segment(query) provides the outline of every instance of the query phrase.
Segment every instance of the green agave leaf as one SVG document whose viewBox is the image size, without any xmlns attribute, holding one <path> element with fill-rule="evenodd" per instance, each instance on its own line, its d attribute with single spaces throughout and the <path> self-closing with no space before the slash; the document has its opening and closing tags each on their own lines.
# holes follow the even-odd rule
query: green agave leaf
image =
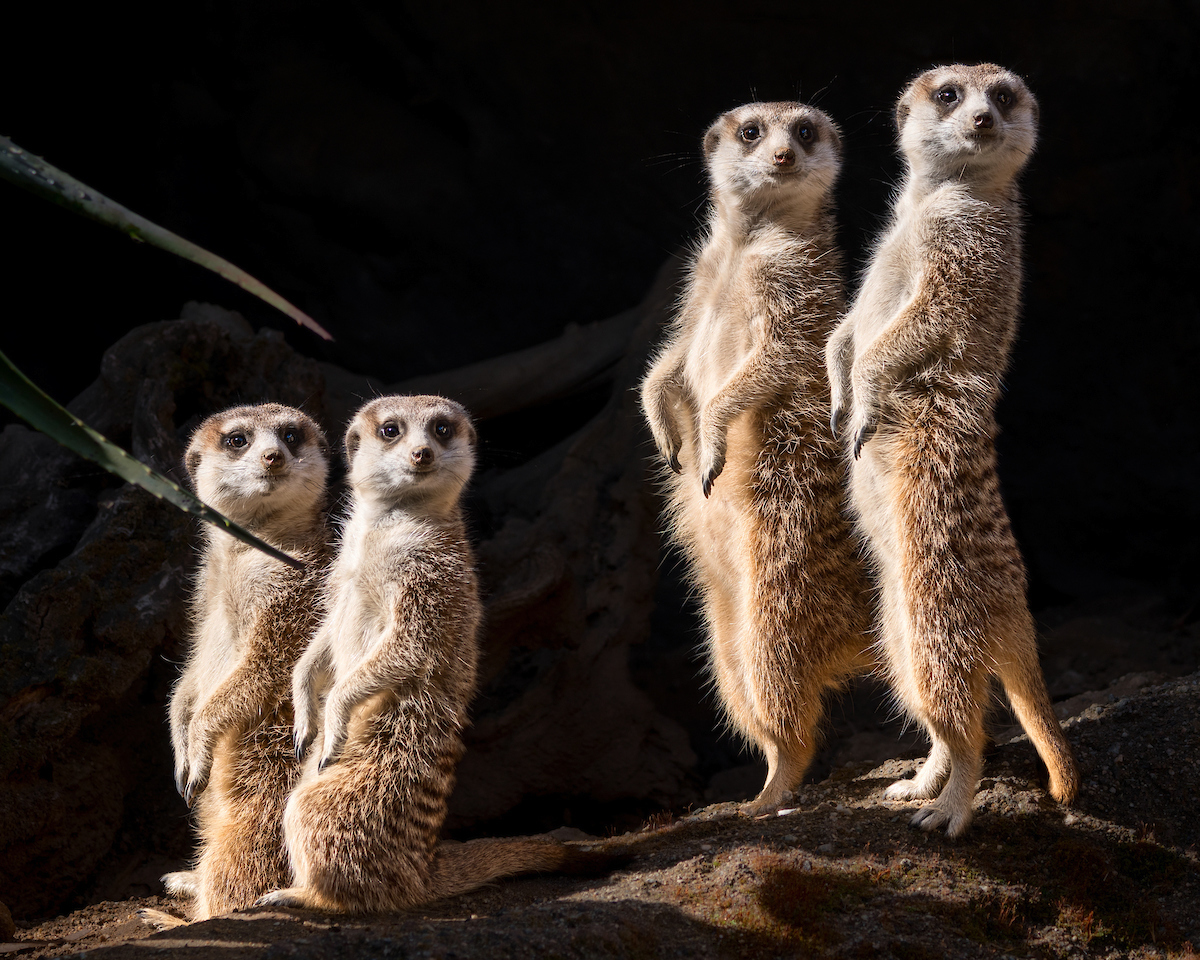
<svg viewBox="0 0 1200 960">
<path fill-rule="evenodd" d="M 304 564 L 250 534 L 162 475 L 154 471 L 81 421 L 34 385 L 4 354 L 0 352 L 0 401 L 37 429 L 79 455 L 183 510 L 223 529 L 244 542 L 297 569 L 303 569 Z"/>
<path fill-rule="evenodd" d="M 331 335 L 313 319 L 237 266 L 134 213 L 41 159 L 28 153 L 7 138 L 0 136 L 0 177 L 76 212 L 119 229 L 136 240 L 147 242 L 184 258 L 217 273 L 273 306 L 325 339 L 332 340 Z"/>
</svg>

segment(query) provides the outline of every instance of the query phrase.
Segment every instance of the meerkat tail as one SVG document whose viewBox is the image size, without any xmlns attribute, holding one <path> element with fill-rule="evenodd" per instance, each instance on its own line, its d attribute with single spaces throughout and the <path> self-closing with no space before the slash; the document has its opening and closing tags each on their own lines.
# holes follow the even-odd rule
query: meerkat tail
<svg viewBox="0 0 1200 960">
<path fill-rule="evenodd" d="M 1039 670 L 1035 665 L 1032 672 L 1025 664 L 1001 665 L 998 671 L 1004 689 L 1019 722 L 1048 769 L 1050 794 L 1058 803 L 1069 804 L 1077 797 L 1080 781 L 1080 775 L 1075 760 L 1062 732 L 1061 726 L 1054 713 Z"/>
<path fill-rule="evenodd" d="M 478 839 L 459 844 L 440 845 L 432 862 L 429 890 L 432 897 L 441 898 L 466 893 L 497 879 L 529 873 L 548 872 L 588 875 L 599 875 L 617 867 L 628 860 L 628 856 L 570 846 L 551 840 L 520 838 L 516 839 Z"/>
</svg>

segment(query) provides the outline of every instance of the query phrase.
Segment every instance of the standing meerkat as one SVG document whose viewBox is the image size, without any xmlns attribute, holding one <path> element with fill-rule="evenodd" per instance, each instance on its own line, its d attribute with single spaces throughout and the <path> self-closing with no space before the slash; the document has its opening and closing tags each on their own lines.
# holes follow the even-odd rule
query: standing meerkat
<svg viewBox="0 0 1200 960">
<path fill-rule="evenodd" d="M 307 563 L 301 572 L 206 524 L 192 612 L 194 631 L 188 662 L 171 695 L 169 709 L 177 789 L 195 810 L 200 844 L 194 869 L 164 876 L 168 891 L 195 897 L 189 914 L 196 920 L 248 905 L 290 877 L 282 836 L 282 812 L 300 770 L 292 746 L 291 673 L 318 623 L 319 580 L 329 551 L 325 515 L 328 444 L 318 424 L 298 409 L 272 403 L 237 407 L 207 418 L 194 433 L 185 455 L 185 467 L 198 497 L 261 539 Z"/>
<path fill-rule="evenodd" d="M 756 814 L 777 807 L 800 782 L 814 754 L 825 694 L 868 666 L 869 602 L 860 561 L 844 512 L 843 461 L 828 428 L 829 398 L 823 349 L 844 304 L 832 195 L 842 155 L 838 128 L 822 111 L 799 103 L 751 103 L 721 115 L 703 137 L 710 188 L 709 232 L 693 258 L 679 310 L 642 386 L 642 405 L 659 451 L 671 470 L 663 473 L 671 535 L 690 561 L 690 573 L 702 601 L 712 675 L 728 722 L 766 755 L 768 779 L 748 810 Z"/>
<path fill-rule="evenodd" d="M 892 224 L 877 246 L 856 301 L 827 346 L 835 433 L 844 425 L 852 459 L 851 502 L 880 579 L 879 646 L 901 705 L 927 727 L 933 743 L 929 757 L 915 778 L 891 785 L 889 799 L 938 798 L 915 814 L 913 824 L 957 836 L 967 828 L 982 763 L 985 709 L 992 675 L 999 678 L 1021 724 L 1049 769 L 1049 793 L 1063 804 L 1075 798 L 1080 777 L 1053 711 L 1037 659 L 1035 627 L 1027 607 L 1025 569 L 1001 497 L 996 469 L 994 408 L 1018 323 L 1022 260 L 1021 205 L 1016 178 L 1035 147 L 1038 106 L 1023 80 L 998 65 L 944 66 L 923 73 L 902 92 L 897 108 L 898 139 L 908 168 L 894 203 Z"/>
<path fill-rule="evenodd" d="M 296 754 L 309 753 L 302 777 L 287 804 L 283 826 L 295 884 L 263 897 L 260 903 L 350 913 L 382 913 L 467 891 L 499 877 L 532 870 L 588 868 L 596 858 L 561 844 L 531 840 L 479 840 L 439 847 L 438 840 L 463 747 L 461 735 L 475 688 L 481 606 L 472 553 L 458 500 L 474 468 L 476 433 L 466 411 L 453 401 L 431 396 L 385 396 L 359 409 L 345 435 L 352 501 L 339 552 L 330 573 L 327 618 L 294 670 Z"/>
</svg>

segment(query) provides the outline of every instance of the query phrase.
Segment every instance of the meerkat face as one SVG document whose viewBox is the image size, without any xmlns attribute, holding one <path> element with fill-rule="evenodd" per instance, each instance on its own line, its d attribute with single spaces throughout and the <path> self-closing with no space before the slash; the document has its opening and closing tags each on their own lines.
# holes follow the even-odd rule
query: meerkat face
<svg viewBox="0 0 1200 960">
<path fill-rule="evenodd" d="M 1038 115 L 1037 102 L 1021 78 L 1001 67 L 989 63 L 975 66 L 957 65 L 934 68 L 917 77 L 900 96 L 896 113 L 901 149 L 916 170 L 957 178 L 974 172 L 999 181 L 1013 178 L 1025 164 L 1035 147 Z"/>
<path fill-rule="evenodd" d="M 185 454 L 185 466 L 198 496 L 234 521 L 245 524 L 284 513 L 310 518 L 323 504 L 328 468 L 328 443 L 320 427 L 301 410 L 271 403 L 254 406 L 240 406 L 211 416 L 196 429 Z"/>
<path fill-rule="evenodd" d="M 432 512 L 444 512 L 454 507 L 475 466 L 476 433 L 466 409 L 448 399 L 431 396 L 385 396 L 372 401 L 359 410 L 345 434 L 350 483 L 359 496 L 411 508 L 419 505 Z"/>
<path fill-rule="evenodd" d="M 722 199 L 736 199 L 747 205 L 761 204 L 765 206 L 819 200 L 831 190 L 840 171 L 842 151 L 839 129 L 828 116 L 814 107 L 794 102 L 750 103 L 725 113 L 712 124 L 704 139 L 704 152 L 714 194 Z"/>
</svg>

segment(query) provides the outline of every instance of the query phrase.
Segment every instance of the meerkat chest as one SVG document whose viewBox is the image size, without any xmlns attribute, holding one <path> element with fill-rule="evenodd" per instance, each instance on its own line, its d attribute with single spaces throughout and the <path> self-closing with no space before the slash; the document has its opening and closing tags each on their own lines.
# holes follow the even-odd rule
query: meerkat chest
<svg viewBox="0 0 1200 960">
<path fill-rule="evenodd" d="M 716 394 L 743 363 L 761 333 L 752 280 L 753 258 L 749 251 L 740 250 L 715 263 L 700 263 L 688 306 L 689 337 L 684 369 L 684 374 L 691 391 L 701 405 Z"/>
<path fill-rule="evenodd" d="M 329 615 L 333 628 L 335 668 L 341 673 L 349 669 L 379 643 L 386 642 L 395 631 L 401 592 L 408 588 L 400 574 L 406 559 L 420 544 L 420 537 L 403 521 L 398 524 L 382 525 L 359 532 L 348 528 L 346 540 L 331 577 L 331 606 Z"/>
<path fill-rule="evenodd" d="M 895 221 L 875 252 L 852 312 L 856 356 L 860 355 L 897 316 L 918 291 L 922 266 L 922 260 L 919 225 L 922 214 L 920 206 L 903 197 L 897 205 Z"/>
</svg>

